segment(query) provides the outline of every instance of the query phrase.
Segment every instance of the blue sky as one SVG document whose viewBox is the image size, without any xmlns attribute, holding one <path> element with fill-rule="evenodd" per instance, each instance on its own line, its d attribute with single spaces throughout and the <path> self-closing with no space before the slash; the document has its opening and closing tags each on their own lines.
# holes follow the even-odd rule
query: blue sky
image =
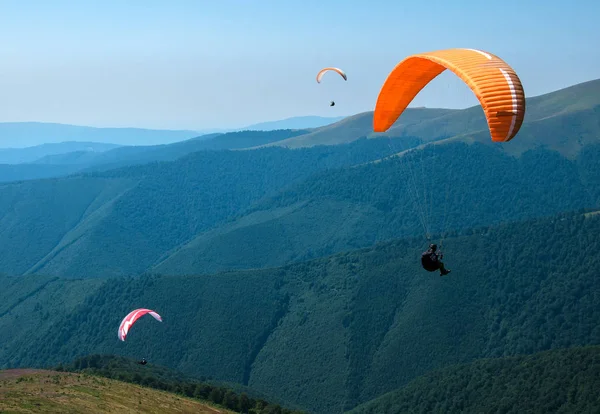
<svg viewBox="0 0 600 414">
<path fill-rule="evenodd" d="M 600 12 L 600 1 L 514 0 L 494 1 L 474 0 L 356 1 L 320 0 L 194 0 L 0 1 L 0 122 L 27 121 L 55 122 L 97 126 L 123 126 L 178 129 L 231 128 L 264 121 L 304 115 L 337 116 L 373 110 L 379 89 L 388 73 L 402 58 L 414 53 L 454 47 L 478 48 L 497 54 L 515 68 L 529 97 L 600 77 L 600 31 L 597 20 Z M 478 104 L 471 92 L 454 75 L 444 73 L 416 97 L 413 106 L 462 108 Z M 347 83 L 337 76 L 326 76 L 320 85 L 314 80 L 317 70 L 330 65 L 341 67 L 349 73 Z M 332 98 L 338 105 L 329 107 Z"/>
</svg>

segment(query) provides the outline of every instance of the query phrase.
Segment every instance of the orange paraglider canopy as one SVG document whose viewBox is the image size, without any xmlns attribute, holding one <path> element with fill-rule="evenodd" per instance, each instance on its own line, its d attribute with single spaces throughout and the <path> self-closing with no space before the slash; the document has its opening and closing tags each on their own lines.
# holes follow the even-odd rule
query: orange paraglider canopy
<svg viewBox="0 0 600 414">
<path fill-rule="evenodd" d="M 503 142 L 511 140 L 519 131 L 525 115 L 525 97 L 521 82 L 514 70 L 505 61 L 490 53 L 473 49 L 448 49 L 409 56 L 397 65 L 388 76 L 379 93 L 374 114 L 374 132 L 384 132 L 390 128 L 418 93 L 432 80 L 445 70 L 449 69 L 462 79 L 476 95 L 485 113 L 492 141 Z"/>
</svg>

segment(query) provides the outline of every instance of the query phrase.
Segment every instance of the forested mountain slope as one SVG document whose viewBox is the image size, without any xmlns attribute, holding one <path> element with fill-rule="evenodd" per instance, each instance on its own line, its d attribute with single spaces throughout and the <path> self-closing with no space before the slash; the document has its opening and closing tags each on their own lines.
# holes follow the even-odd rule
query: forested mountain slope
<svg viewBox="0 0 600 414">
<path fill-rule="evenodd" d="M 12 274 L 40 273 L 65 277 L 95 277 L 138 274 L 145 271 L 185 274 L 281 265 L 352 249 L 399 237 L 416 236 L 555 214 L 600 205 L 600 116 L 596 80 L 535 98 L 529 107 L 531 115 L 518 137 L 506 144 L 492 144 L 484 132 L 475 132 L 429 144 L 415 151 L 401 152 L 436 137 L 402 136 L 358 139 L 348 144 L 292 149 L 276 147 L 245 151 L 229 151 L 222 148 L 240 148 L 262 140 L 284 140 L 307 131 L 245 131 L 148 149 L 132 158 L 125 156 L 132 148 L 124 147 L 100 153 L 99 158 L 123 154 L 124 158 L 111 158 L 117 164 L 100 164 L 102 170 L 122 163 L 147 162 L 143 164 L 58 178 L 0 184 L 0 256 L 2 260 L 0 270 Z M 424 125 L 425 119 L 415 115 L 414 125 Z M 454 116 L 456 110 L 437 115 Z"/>
<path fill-rule="evenodd" d="M 432 370 L 477 359 L 535 353 L 550 349 L 600 344 L 599 310 L 600 280 L 597 275 L 600 264 L 600 215 L 573 214 L 472 230 L 447 238 L 444 249 L 446 263 L 453 271 L 447 278 L 421 270 L 419 259 L 423 246 L 422 240 L 399 240 L 364 249 L 282 267 L 206 275 L 172 276 L 147 275 L 131 278 L 77 280 L 36 276 L 3 277 L 0 301 L 0 359 L 4 367 L 31 367 L 72 361 L 76 356 L 97 353 L 107 353 L 147 359 L 189 374 L 244 384 L 288 403 L 320 413 L 340 413 L 404 385 Z M 123 315 L 137 307 L 153 308 L 163 316 L 163 324 L 149 318 L 138 321 L 125 342 L 118 341 L 116 330 Z"/>
<path fill-rule="evenodd" d="M 600 346 L 562 349 L 539 353 L 529 356 L 509 357 L 477 361 L 471 364 L 451 367 L 430 373 L 418 378 L 405 387 L 383 396 L 352 411 L 351 414 L 397 414 L 409 412 L 414 413 L 475 412 L 530 413 L 592 413 L 600 410 Z"/>
<path fill-rule="evenodd" d="M 316 172 L 366 162 L 392 153 L 386 142 L 369 142 L 365 141 L 344 146 L 312 148 L 296 151 L 274 148 L 257 151 L 199 151 L 174 162 L 156 163 L 70 177 L 2 184 L 0 188 L 0 244 L 1 270 L 11 274 L 41 273 L 77 277 L 95 277 L 141 273 L 173 248 L 188 241 L 199 233 L 214 227 L 235 216 L 259 200 L 307 178 Z"/>
</svg>

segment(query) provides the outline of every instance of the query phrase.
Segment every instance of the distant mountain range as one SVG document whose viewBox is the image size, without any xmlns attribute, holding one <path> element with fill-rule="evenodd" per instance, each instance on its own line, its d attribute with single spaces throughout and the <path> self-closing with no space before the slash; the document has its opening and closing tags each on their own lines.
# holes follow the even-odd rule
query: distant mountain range
<svg viewBox="0 0 600 414">
<path fill-rule="evenodd" d="M 12 122 L 0 123 L 0 148 L 13 150 L 50 144 L 60 144 L 78 142 L 77 146 L 94 146 L 94 150 L 101 148 L 100 144 L 109 144 L 113 146 L 140 146 L 169 144 L 209 134 L 242 131 L 267 131 L 283 129 L 304 129 L 321 127 L 338 121 L 344 117 L 299 116 L 281 120 L 259 123 L 236 129 L 175 130 L 160 130 L 137 128 L 103 128 L 52 123 L 30 122 Z M 29 154 L 43 154 L 35 158 L 47 155 L 53 155 L 77 150 L 64 146 L 38 148 L 28 151 Z M 18 155 L 16 151 L 12 151 L 10 156 L 6 156 L 4 150 L 0 149 L 0 163 L 16 163 L 33 161 L 29 155 Z"/>
<path fill-rule="evenodd" d="M 0 124 L 0 146 L 7 148 L 22 148 L 46 144 L 52 144 L 72 141 L 122 145 L 143 145 L 171 143 L 191 138 L 200 135 L 197 131 L 181 130 L 158 130 L 135 128 L 101 128 L 52 123 L 30 122 L 6 122 Z"/>
<path fill-rule="evenodd" d="M 265 122 L 255 124 L 242 128 L 236 130 L 236 131 L 251 130 L 257 130 L 266 131 L 282 129 L 297 129 L 316 128 L 332 124 L 345 118 L 344 116 L 336 117 L 303 116 L 298 116 L 275 121 Z"/>
<path fill-rule="evenodd" d="M 45 157 L 78 152 L 100 153 L 112 149 L 119 147 L 119 145 L 107 143 L 89 142 L 82 142 L 76 141 L 74 142 L 65 142 L 44 144 L 23 148 L 0 148 L 0 164 L 17 164 L 34 162 Z"/>
</svg>

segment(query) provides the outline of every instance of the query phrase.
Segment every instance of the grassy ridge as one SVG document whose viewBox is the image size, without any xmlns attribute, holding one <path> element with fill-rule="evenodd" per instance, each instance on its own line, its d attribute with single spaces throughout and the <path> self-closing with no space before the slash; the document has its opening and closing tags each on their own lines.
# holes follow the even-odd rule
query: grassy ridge
<svg viewBox="0 0 600 414">
<path fill-rule="evenodd" d="M 84 412 L 105 413 L 113 412 L 126 413 L 157 413 L 176 412 L 202 414 L 225 414 L 234 412 L 170 393 L 85 374 L 77 374 L 46 371 L 23 372 L 23 375 L 12 375 L 13 373 L 0 371 L 0 411 L 10 413 L 28 413 L 33 412 L 56 413 L 80 413 Z"/>
</svg>

